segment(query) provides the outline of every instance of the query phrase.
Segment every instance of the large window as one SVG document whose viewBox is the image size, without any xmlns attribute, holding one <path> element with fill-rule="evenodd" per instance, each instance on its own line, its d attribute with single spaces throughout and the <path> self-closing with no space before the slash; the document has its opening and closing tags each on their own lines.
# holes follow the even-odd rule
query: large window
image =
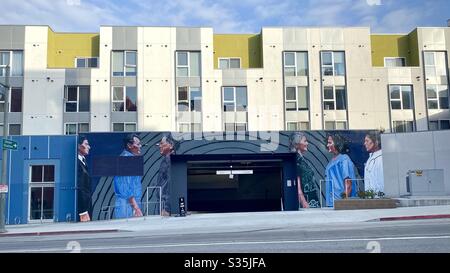
<svg viewBox="0 0 450 273">
<path fill-rule="evenodd" d="M 384 66 L 387 67 L 405 67 L 406 65 L 406 59 L 403 57 L 385 57 L 384 60 Z"/>
<path fill-rule="evenodd" d="M 136 132 L 136 123 L 113 123 L 113 132 Z"/>
<path fill-rule="evenodd" d="M 241 68 L 241 59 L 239 58 L 219 58 L 219 69 L 237 69 Z"/>
<path fill-rule="evenodd" d="M 284 52 L 284 76 L 308 76 L 308 56 L 307 52 Z"/>
<path fill-rule="evenodd" d="M 6 76 L 6 70 L 8 66 L 9 68 L 9 75 L 12 76 L 23 76 L 23 51 L 0 51 L 0 77 Z"/>
<path fill-rule="evenodd" d="M 55 176 L 55 165 L 31 165 L 30 168 L 30 179 L 29 183 L 30 187 L 29 206 L 29 220 L 52 220 L 54 216 L 54 198 Z"/>
<path fill-rule="evenodd" d="M 450 128 L 450 120 L 434 120 L 429 122 L 429 130 L 449 130 Z"/>
<path fill-rule="evenodd" d="M 321 52 L 321 57 L 322 75 L 325 76 L 345 76 L 345 54 L 344 52 L 336 51 L 323 51 L 325 52 Z"/>
<path fill-rule="evenodd" d="M 201 112 L 202 107 L 201 106 L 202 95 L 201 90 L 199 87 L 178 87 L 177 94 L 177 108 L 179 112 L 190 111 Z"/>
<path fill-rule="evenodd" d="M 412 109 L 413 105 L 412 92 L 412 86 L 406 85 L 390 85 L 389 88 L 390 97 L 391 109 L 396 110 L 401 110 Z"/>
<path fill-rule="evenodd" d="M 66 123 L 65 126 L 65 135 L 74 135 L 82 133 L 86 133 L 89 132 L 89 123 Z"/>
<path fill-rule="evenodd" d="M 323 104 L 324 110 L 346 110 L 346 90 L 344 86 L 325 86 L 323 90 Z"/>
<path fill-rule="evenodd" d="M 223 87 L 223 106 L 224 112 L 232 112 L 247 111 L 247 87 Z"/>
<path fill-rule="evenodd" d="M 240 122 L 242 123 L 237 122 L 235 123 L 225 123 L 224 126 L 224 130 L 228 132 L 243 132 L 247 131 L 247 123 Z"/>
<path fill-rule="evenodd" d="M 293 122 L 288 121 L 287 123 L 286 121 L 286 130 L 291 131 L 298 131 L 298 130 L 302 131 L 309 130 L 309 122 L 299 122 L 291 121 Z"/>
<path fill-rule="evenodd" d="M 75 60 L 76 68 L 97 68 L 98 66 L 98 57 L 77 57 Z"/>
<path fill-rule="evenodd" d="M 128 76 L 136 76 L 137 74 L 137 52 L 135 51 L 113 51 L 112 54 L 113 72 L 113 76 L 119 77 Z"/>
<path fill-rule="evenodd" d="M 427 84 L 427 95 L 428 109 L 449 109 L 449 93 L 448 86 L 446 85 L 433 85 Z"/>
<path fill-rule="evenodd" d="M 290 111 L 307 110 L 309 109 L 309 100 L 308 87 L 303 86 L 299 86 L 297 87 L 286 87 L 285 92 L 285 107 L 286 111 Z"/>
<path fill-rule="evenodd" d="M 90 86 L 65 86 L 65 93 L 64 97 L 65 103 L 65 112 L 90 112 Z"/>
<path fill-rule="evenodd" d="M 9 111 L 12 112 L 22 112 L 22 88 L 12 88 L 9 90 L 10 94 L 9 100 L 10 98 Z M 5 102 L 5 93 L 4 88 L 0 86 L 0 113 L 4 112 Z"/>
<path fill-rule="evenodd" d="M 446 54 L 445 52 L 424 52 L 424 56 L 425 74 L 427 78 L 434 77 L 446 77 L 447 75 Z"/>
<path fill-rule="evenodd" d="M 398 132 L 396 133 L 403 132 L 413 132 L 414 130 L 414 122 L 412 121 L 405 121 L 401 120 L 403 121 L 393 121 L 393 132 Z"/>
<path fill-rule="evenodd" d="M 122 87 L 113 87 L 112 92 L 112 111 L 115 112 L 136 112 L 137 110 L 137 91 L 136 87 L 126 87 L 120 86 Z"/>
<path fill-rule="evenodd" d="M 177 67 L 176 76 L 179 77 L 199 77 L 200 75 L 200 68 L 201 64 L 200 55 L 201 57 L 200 52 L 190 51 L 178 51 L 176 54 L 176 63 Z"/>
</svg>

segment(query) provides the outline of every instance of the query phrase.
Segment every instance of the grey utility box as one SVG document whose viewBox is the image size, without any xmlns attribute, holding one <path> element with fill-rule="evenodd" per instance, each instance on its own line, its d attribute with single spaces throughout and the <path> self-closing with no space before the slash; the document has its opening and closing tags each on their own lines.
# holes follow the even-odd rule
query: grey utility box
<svg viewBox="0 0 450 273">
<path fill-rule="evenodd" d="M 444 180 L 444 169 L 428 169 L 426 170 L 412 170 L 408 171 L 407 176 L 407 191 L 410 195 L 415 196 L 442 196 L 446 195 L 445 191 Z"/>
</svg>

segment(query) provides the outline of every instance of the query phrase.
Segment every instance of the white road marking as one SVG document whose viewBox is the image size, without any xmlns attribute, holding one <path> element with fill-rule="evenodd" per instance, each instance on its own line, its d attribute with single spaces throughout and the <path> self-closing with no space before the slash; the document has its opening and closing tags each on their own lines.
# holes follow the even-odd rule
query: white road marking
<svg viewBox="0 0 450 273">
<path fill-rule="evenodd" d="M 224 242 L 202 243 L 194 243 L 172 244 L 147 245 L 127 246 L 115 246 L 93 247 L 83 247 L 81 244 L 81 252 L 88 250 L 112 250 L 144 248 L 159 248 L 182 247 L 211 246 L 241 245 L 275 244 L 294 244 L 317 243 L 349 242 L 366 241 L 384 241 L 407 240 L 415 240 L 438 239 L 450 239 L 450 234 L 445 236 L 428 236 L 406 237 L 363 238 L 341 239 L 332 239 L 310 240 L 296 240 L 274 241 L 254 241 L 232 242 Z M 31 249 L 3 250 L 0 253 L 21 252 L 62 252 L 67 251 L 66 248 L 49 248 L 47 249 Z"/>
</svg>

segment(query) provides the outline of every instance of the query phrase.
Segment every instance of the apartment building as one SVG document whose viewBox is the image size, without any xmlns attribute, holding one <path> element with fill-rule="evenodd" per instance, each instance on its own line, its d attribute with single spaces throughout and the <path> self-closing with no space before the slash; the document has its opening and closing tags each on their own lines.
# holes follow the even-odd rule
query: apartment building
<svg viewBox="0 0 450 273">
<path fill-rule="evenodd" d="M 450 129 L 449 90 L 449 67 L 450 27 L 417 28 L 408 34 L 375 34 L 367 27 L 336 28 L 264 27 L 259 34 L 215 34 L 212 28 L 101 26 L 99 33 L 56 33 L 48 26 L 0 26 L 0 79 L 3 83 L 8 75 L 10 88 L 9 105 L 5 106 L 4 91 L 0 98 L 0 121 L 5 107 L 9 110 L 8 125 L 9 135 L 57 135 L 87 132 L 138 131 L 188 131 L 339 130 L 383 129 L 387 132 L 402 132 Z"/>
</svg>

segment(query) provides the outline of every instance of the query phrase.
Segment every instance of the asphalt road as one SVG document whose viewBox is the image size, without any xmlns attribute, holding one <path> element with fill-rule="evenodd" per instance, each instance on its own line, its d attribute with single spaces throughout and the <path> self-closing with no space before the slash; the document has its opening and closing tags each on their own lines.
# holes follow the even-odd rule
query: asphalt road
<svg viewBox="0 0 450 273">
<path fill-rule="evenodd" d="M 442 220 L 423 220 L 409 221 L 353 223 L 300 227 L 286 227 L 274 229 L 257 229 L 249 231 L 218 233 L 211 232 L 198 234 L 168 235 L 153 235 L 149 232 L 118 232 L 95 234 L 82 234 L 41 236 L 9 237 L 0 238 L 0 252 L 63 253 L 73 252 L 90 253 L 181 253 L 289 253 L 368 253 L 372 252 L 389 253 L 450 253 L 450 219 Z"/>
</svg>

